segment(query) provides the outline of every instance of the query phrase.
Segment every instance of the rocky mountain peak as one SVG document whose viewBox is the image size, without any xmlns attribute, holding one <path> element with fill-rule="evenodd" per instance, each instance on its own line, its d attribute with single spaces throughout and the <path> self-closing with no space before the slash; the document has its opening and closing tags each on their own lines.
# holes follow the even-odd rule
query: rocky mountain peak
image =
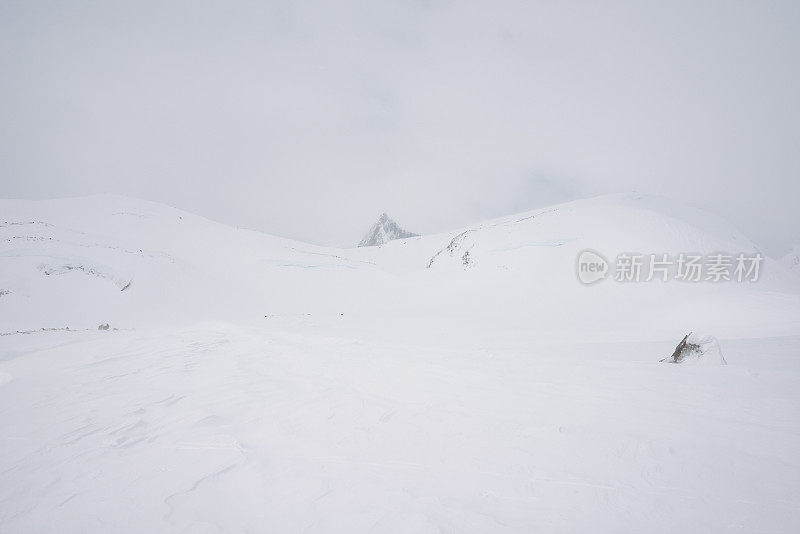
<svg viewBox="0 0 800 534">
<path fill-rule="evenodd" d="M 370 229 L 358 245 L 359 247 L 372 246 L 379 246 L 391 240 L 415 237 L 419 235 L 408 231 L 402 228 L 384 212 L 380 216 L 377 221 Z"/>
</svg>

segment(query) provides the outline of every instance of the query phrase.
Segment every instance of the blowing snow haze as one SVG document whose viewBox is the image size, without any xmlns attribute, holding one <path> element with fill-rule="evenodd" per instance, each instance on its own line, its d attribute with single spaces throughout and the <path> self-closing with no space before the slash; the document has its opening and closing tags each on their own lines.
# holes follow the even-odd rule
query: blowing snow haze
<svg viewBox="0 0 800 534">
<path fill-rule="evenodd" d="M 800 197 L 800 106 L 800 5 L 796 2 L 615 2 L 577 3 L 383 2 L 146 2 L 0 2 L 0 193 L 1 197 L 37 199 L 115 193 L 161 202 L 223 222 L 314 243 L 347 246 L 357 241 L 380 209 L 425 235 L 491 218 L 580 197 L 631 190 L 661 194 L 714 211 L 729 220 L 773 255 L 782 255 L 800 241 L 796 199 Z"/>
</svg>

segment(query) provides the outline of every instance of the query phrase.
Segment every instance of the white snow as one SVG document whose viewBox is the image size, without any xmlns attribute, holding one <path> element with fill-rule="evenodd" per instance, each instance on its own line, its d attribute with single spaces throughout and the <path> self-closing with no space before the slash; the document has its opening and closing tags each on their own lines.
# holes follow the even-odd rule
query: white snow
<svg viewBox="0 0 800 534">
<path fill-rule="evenodd" d="M 757 283 L 579 283 L 574 269 L 577 253 L 589 248 L 611 258 L 624 251 L 663 253 L 755 252 L 757 247 L 720 220 L 654 196 L 620 195 L 570 203 L 494 220 L 443 234 L 393 241 L 376 248 L 331 249 L 231 228 L 161 205 L 111 195 L 43 202 L 0 200 L 0 501 L 0 532 L 790 532 L 800 528 L 800 281 L 778 262 L 767 260 Z M 660 362 L 690 330 L 714 335 L 728 365 L 666 365 Z"/>
<path fill-rule="evenodd" d="M 795 245 L 786 255 L 781 258 L 781 262 L 786 268 L 795 273 L 800 274 L 800 245 Z"/>
</svg>

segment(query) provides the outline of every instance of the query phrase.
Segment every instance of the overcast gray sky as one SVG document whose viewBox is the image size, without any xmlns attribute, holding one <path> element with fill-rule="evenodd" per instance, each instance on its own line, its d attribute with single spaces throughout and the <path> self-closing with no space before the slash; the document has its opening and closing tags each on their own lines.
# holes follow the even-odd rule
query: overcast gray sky
<svg viewBox="0 0 800 534">
<path fill-rule="evenodd" d="M 723 215 L 774 255 L 800 240 L 800 2 L 488 2 L 232 2 L 93 2 L 0 1 L 0 197 L 45 198 L 112 192 L 163 202 L 227 223 L 317 243 L 354 244 L 383 210 L 411 231 L 431 233 L 573 197 L 636 189 L 679 197 Z"/>
</svg>

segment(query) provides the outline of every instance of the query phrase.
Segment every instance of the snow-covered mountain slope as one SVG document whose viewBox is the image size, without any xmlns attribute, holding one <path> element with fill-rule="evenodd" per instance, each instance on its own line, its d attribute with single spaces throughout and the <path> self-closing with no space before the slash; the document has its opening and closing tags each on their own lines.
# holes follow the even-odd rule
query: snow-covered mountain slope
<svg viewBox="0 0 800 534">
<path fill-rule="evenodd" d="M 355 285 L 367 287 L 383 274 L 369 263 L 346 259 L 337 251 L 244 230 L 234 229 L 163 205 L 115 196 L 103 195 L 91 197 L 38 202 L 0 201 L 0 288 L 4 289 L 0 319 L 4 331 L 48 327 L 86 328 L 105 322 L 124 328 L 190 322 L 221 317 L 230 319 L 262 317 L 266 314 L 319 312 L 343 299 Z M 330 300 L 318 299 L 324 293 Z M 353 280 L 358 270 L 358 284 Z"/>
<path fill-rule="evenodd" d="M 226 226 L 158 204 L 105 195 L 43 202 L 0 200 L 0 509 L 0 532 L 487 532 L 792 532 L 800 529 L 800 416 L 800 295 L 797 278 L 777 262 L 765 261 L 757 283 L 661 282 L 580 284 L 576 275 L 576 257 L 589 248 L 612 260 L 618 253 L 754 253 L 756 246 L 719 219 L 659 198 L 625 194 L 578 201 L 485 222 L 451 232 L 353 249 L 324 248 Z M 725 366 L 660 364 L 690 330 L 713 335 Z"/>
<path fill-rule="evenodd" d="M 418 235 L 403 229 L 385 213 L 383 213 L 358 244 L 359 247 L 379 246 L 393 240 L 403 239 L 413 237 L 417 237 Z"/>
<path fill-rule="evenodd" d="M 381 247 L 338 249 L 319 247 L 226 226 L 158 204 L 113 196 L 105 196 L 37 202 L 0 201 L 0 290 L 0 322 L 3 332 L 44 328 L 93 328 L 104 322 L 123 329 L 221 319 L 254 323 L 308 315 L 336 317 L 342 315 L 383 318 L 389 332 L 432 330 L 417 326 L 438 324 L 455 337 L 475 335 L 471 323 L 500 323 L 512 333 L 535 325 L 541 335 L 563 336 L 580 326 L 585 332 L 613 336 L 660 332 L 668 339 L 676 331 L 700 329 L 718 334 L 777 335 L 794 332 L 799 320 L 798 280 L 776 262 L 765 260 L 758 283 L 699 283 L 661 282 L 622 284 L 609 280 L 590 288 L 579 284 L 575 275 L 575 260 L 581 249 L 593 249 L 612 259 L 620 252 L 665 253 L 753 253 L 757 247 L 722 222 L 706 214 L 654 197 L 623 195 L 579 201 L 494 220 L 443 234 L 393 241 Z M 614 305 L 622 299 L 628 305 L 623 309 Z"/>
<path fill-rule="evenodd" d="M 715 251 L 752 252 L 758 250 L 755 245 L 724 221 L 703 211 L 687 207 L 662 197 L 632 194 L 620 194 L 575 201 L 479 223 L 473 226 L 434 236 L 426 236 L 406 242 L 390 243 L 379 249 L 368 249 L 357 253 L 389 269 L 417 269 L 423 266 L 438 269 L 443 265 L 462 265 L 464 252 L 470 251 L 471 266 L 486 269 L 529 269 L 532 263 L 540 265 L 543 260 L 554 264 L 551 253 L 557 249 L 571 252 L 587 248 L 598 250 L 611 258 L 622 252 L 665 253 L 676 255 L 682 252 L 710 253 Z M 764 271 L 782 277 L 782 270 L 771 266 Z"/>
<path fill-rule="evenodd" d="M 503 324 L 512 332 L 534 328 L 538 335 L 570 338 L 570 329 L 579 328 L 583 335 L 627 337 L 642 332 L 669 336 L 669 332 L 698 329 L 726 335 L 741 335 L 749 330 L 754 335 L 777 335 L 794 332 L 800 324 L 797 280 L 777 262 L 765 257 L 757 283 L 656 281 L 622 284 L 609 279 L 590 287 L 579 284 L 576 275 L 576 258 L 585 248 L 598 251 L 611 261 L 621 253 L 668 254 L 675 258 L 682 253 L 711 255 L 720 251 L 731 255 L 759 253 L 756 246 L 727 223 L 703 211 L 686 207 L 660 197 L 626 194 L 576 201 L 489 221 L 447 233 L 388 243 L 382 247 L 357 249 L 347 256 L 374 264 L 412 285 L 412 289 L 402 292 L 417 303 L 417 313 L 430 321 L 436 323 L 443 307 L 448 315 L 461 317 L 460 323 Z M 425 288 L 423 297 L 414 293 L 413 288 Z"/>
</svg>

